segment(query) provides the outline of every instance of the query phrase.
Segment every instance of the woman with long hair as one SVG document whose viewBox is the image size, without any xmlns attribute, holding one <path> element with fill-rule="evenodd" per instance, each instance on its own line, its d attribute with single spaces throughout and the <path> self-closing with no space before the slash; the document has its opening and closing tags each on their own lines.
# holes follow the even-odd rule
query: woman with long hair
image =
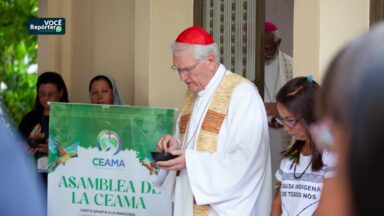
<svg viewBox="0 0 384 216">
<path fill-rule="evenodd" d="M 277 189 L 272 206 L 272 215 L 312 215 L 316 209 L 319 201 L 324 179 L 334 176 L 331 168 L 335 162 L 332 155 L 327 152 L 323 152 L 317 149 L 315 142 L 311 137 L 309 127 L 316 120 L 314 111 L 315 101 L 315 97 L 320 88 L 318 84 L 310 77 L 298 77 L 289 81 L 281 88 L 276 96 L 277 108 L 279 115 L 276 119 L 293 138 L 293 143 L 285 149 L 282 153 L 283 158 L 281 162 L 280 167 L 275 176 L 278 182 L 275 187 Z"/>
<path fill-rule="evenodd" d="M 53 72 L 46 72 L 39 75 L 36 85 L 36 97 L 34 109 L 24 116 L 19 126 L 19 130 L 21 134 L 25 139 L 27 141 L 30 154 L 34 155 L 37 161 L 37 168 L 38 172 L 42 173 L 43 181 L 47 182 L 47 161 L 48 148 L 49 126 L 49 117 L 50 109 L 49 102 L 68 102 L 68 94 L 66 86 L 60 74 Z"/>
</svg>

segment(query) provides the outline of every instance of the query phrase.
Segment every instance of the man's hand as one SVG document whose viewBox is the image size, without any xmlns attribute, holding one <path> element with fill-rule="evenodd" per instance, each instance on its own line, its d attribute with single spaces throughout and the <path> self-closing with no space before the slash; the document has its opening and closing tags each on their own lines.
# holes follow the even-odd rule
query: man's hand
<svg viewBox="0 0 384 216">
<path fill-rule="evenodd" d="M 174 138 L 170 135 L 166 135 L 162 137 L 161 137 L 158 142 L 156 146 L 156 151 L 159 152 L 165 152 L 167 153 L 173 150 L 179 149 L 180 150 L 182 146 L 181 145 L 179 141 Z"/>
<path fill-rule="evenodd" d="M 166 135 L 162 137 L 161 137 L 158 142 L 156 146 L 156 151 L 170 153 L 170 154 L 178 156 L 179 157 L 166 161 L 162 161 L 156 162 L 156 167 L 167 170 L 181 170 L 185 168 L 186 167 L 184 151 L 180 142 L 174 138 L 170 135 Z"/>
<path fill-rule="evenodd" d="M 160 161 L 156 163 L 156 166 L 161 169 L 170 170 L 181 170 L 186 168 L 185 157 L 185 155 L 184 150 L 180 149 L 176 150 L 177 149 L 174 149 L 169 151 L 169 153 L 173 155 L 177 155 L 179 157 L 166 161 Z"/>
</svg>

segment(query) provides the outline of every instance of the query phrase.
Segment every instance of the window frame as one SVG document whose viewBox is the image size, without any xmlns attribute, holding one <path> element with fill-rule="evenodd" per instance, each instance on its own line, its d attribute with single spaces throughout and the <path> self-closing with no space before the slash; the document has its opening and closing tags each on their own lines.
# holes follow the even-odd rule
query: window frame
<svg viewBox="0 0 384 216">
<path fill-rule="evenodd" d="M 255 50 L 256 54 L 255 65 L 255 78 L 254 83 L 257 87 L 261 97 L 264 98 L 264 49 L 256 49 L 258 47 L 264 47 L 264 34 L 265 12 L 265 0 L 256 0 L 256 36 Z M 193 5 L 193 21 L 194 25 L 203 26 L 203 20 L 204 0 L 194 0 Z"/>
</svg>

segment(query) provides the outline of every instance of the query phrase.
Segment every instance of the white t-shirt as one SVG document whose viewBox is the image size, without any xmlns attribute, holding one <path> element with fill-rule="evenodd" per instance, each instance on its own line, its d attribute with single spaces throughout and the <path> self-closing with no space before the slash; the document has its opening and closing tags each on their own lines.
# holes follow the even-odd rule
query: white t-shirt
<svg viewBox="0 0 384 216">
<path fill-rule="evenodd" d="M 296 164 L 287 158 L 282 159 L 280 167 L 275 176 L 277 180 L 281 182 L 280 193 L 281 191 L 282 215 L 285 216 L 299 215 L 302 216 L 309 216 L 313 214 L 318 205 L 323 185 L 324 178 L 329 178 L 335 175 L 334 169 L 336 161 L 335 156 L 328 151 L 324 151 L 322 157 L 324 165 L 319 171 L 312 171 L 311 164 L 312 156 L 305 156 L 301 154 L 299 164 Z"/>
</svg>

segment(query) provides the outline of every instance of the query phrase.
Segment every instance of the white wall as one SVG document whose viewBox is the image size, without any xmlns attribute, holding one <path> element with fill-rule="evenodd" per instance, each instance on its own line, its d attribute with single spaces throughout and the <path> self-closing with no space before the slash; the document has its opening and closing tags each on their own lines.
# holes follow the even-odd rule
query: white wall
<svg viewBox="0 0 384 216">
<path fill-rule="evenodd" d="M 38 64 L 40 73 L 49 70 L 56 71 L 62 75 L 68 87 L 71 102 L 89 102 L 88 86 L 90 80 L 94 75 L 102 73 L 112 76 L 115 80 L 127 103 L 133 103 L 133 76 L 134 14 L 134 0 L 116 0 L 112 1 L 96 0 L 84 0 L 80 1 L 72 0 L 41 0 L 39 3 L 40 9 L 39 16 L 44 17 L 64 17 L 66 20 L 66 31 L 65 35 L 54 36 L 50 35 L 44 36 L 39 36 Z"/>
<path fill-rule="evenodd" d="M 89 102 L 88 87 L 91 77 L 100 73 L 111 75 L 116 81 L 127 103 L 134 105 L 168 107 L 180 108 L 185 91 L 185 86 L 178 78 L 178 74 L 171 70 L 172 58 L 169 46 L 182 30 L 192 25 L 193 21 L 193 0 L 115 0 L 111 1 L 99 0 L 39 0 L 39 17 L 64 17 L 66 21 L 66 34 L 58 36 L 39 36 L 38 64 L 40 73 L 47 70 L 56 71 L 62 74 L 68 88 L 71 102 Z"/>
<path fill-rule="evenodd" d="M 71 75 L 72 55 L 71 51 L 72 43 L 72 1 L 52 0 L 39 0 L 39 17 L 64 17 L 66 20 L 66 35 L 38 35 L 38 72 L 41 73 L 45 71 L 55 71 L 61 74 L 66 83 L 68 90 L 72 86 L 70 81 L 71 79 Z M 69 96 L 71 97 L 71 91 Z"/>
<path fill-rule="evenodd" d="M 182 1 L 178 0 L 167 0 L 166 5 L 163 1 L 153 0 L 153 11 L 152 15 L 153 21 L 151 39 L 153 45 L 151 55 L 153 65 L 150 82 L 150 92 L 149 105 L 154 106 L 168 106 L 181 108 L 186 89 L 185 84 L 179 80 L 178 73 L 170 69 L 172 62 L 172 53 L 170 47 L 171 43 L 174 42 L 179 33 L 185 29 L 193 25 L 193 0 Z"/>
<path fill-rule="evenodd" d="M 305 0 L 296 0 L 295 2 L 294 29 L 294 42 L 293 56 L 295 60 L 294 63 L 293 73 L 294 77 L 297 76 L 305 76 L 311 74 L 317 81 L 319 73 L 319 61 L 320 29 L 319 0 L 313 0 L 309 1 Z"/>
<path fill-rule="evenodd" d="M 270 21 L 274 23 L 278 26 L 280 35 L 282 39 L 282 41 L 280 49 L 284 52 L 291 56 L 293 55 L 293 26 L 294 4 L 294 0 L 266 0 L 265 3 L 266 7 L 265 16 L 265 21 Z"/>
<path fill-rule="evenodd" d="M 336 53 L 338 51 L 351 40 L 360 34 L 368 30 L 369 26 L 369 1 L 361 0 L 330 0 L 326 1 L 320 1 L 320 54 L 319 59 L 320 65 L 319 72 L 321 78 L 326 68 Z"/>
<path fill-rule="evenodd" d="M 73 60 L 72 75 L 72 90 L 78 93 L 70 99 L 75 102 L 89 102 L 88 93 L 88 85 L 91 78 L 97 74 L 107 74 L 114 78 L 127 103 L 133 103 L 133 77 L 134 61 L 133 57 L 134 37 L 134 0 L 116 0 L 112 1 L 96 0 L 73 1 L 73 47 L 72 56 Z"/>
<path fill-rule="evenodd" d="M 368 30 L 369 26 L 369 1 L 361 0 L 315 0 L 311 1 L 305 0 L 295 0 L 294 31 L 294 76 L 298 76 L 312 74 L 317 81 L 321 79 L 330 61 L 340 48 L 352 39 L 361 33 Z"/>
<path fill-rule="evenodd" d="M 172 60 L 172 54 L 170 49 L 170 45 L 181 31 L 193 24 L 193 0 L 166 0 L 162 1 L 154 0 L 141 0 L 136 2 L 135 36 L 135 105 L 146 105 L 160 107 L 171 107 L 180 108 L 185 91 L 185 86 L 178 78 L 178 74 L 171 70 Z"/>
</svg>

